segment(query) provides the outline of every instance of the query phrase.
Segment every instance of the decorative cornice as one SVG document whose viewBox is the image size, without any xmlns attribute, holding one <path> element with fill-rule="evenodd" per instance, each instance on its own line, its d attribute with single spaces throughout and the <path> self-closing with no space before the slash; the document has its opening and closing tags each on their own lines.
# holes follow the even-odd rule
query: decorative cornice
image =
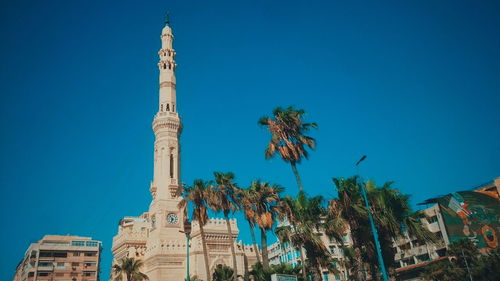
<svg viewBox="0 0 500 281">
<path fill-rule="evenodd" d="M 174 89 L 176 89 L 176 84 L 172 82 L 168 81 L 166 82 L 161 82 L 160 84 L 160 88 L 166 87 L 170 87 Z"/>
</svg>

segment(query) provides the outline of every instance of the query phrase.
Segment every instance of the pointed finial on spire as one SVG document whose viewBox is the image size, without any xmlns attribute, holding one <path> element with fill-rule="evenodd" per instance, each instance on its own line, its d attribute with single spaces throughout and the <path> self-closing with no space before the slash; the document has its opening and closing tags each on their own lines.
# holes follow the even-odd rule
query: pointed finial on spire
<svg viewBox="0 0 500 281">
<path fill-rule="evenodd" d="M 165 24 L 169 26 L 170 24 L 170 17 L 169 12 L 166 13 Z"/>
</svg>

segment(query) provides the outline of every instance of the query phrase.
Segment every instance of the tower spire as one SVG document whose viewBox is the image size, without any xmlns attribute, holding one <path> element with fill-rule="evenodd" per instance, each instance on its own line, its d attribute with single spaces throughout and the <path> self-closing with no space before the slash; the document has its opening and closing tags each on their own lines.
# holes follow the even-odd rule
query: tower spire
<svg viewBox="0 0 500 281">
<path fill-rule="evenodd" d="M 170 14 L 168 11 L 166 14 L 165 20 L 165 24 L 168 26 L 170 26 Z"/>
</svg>

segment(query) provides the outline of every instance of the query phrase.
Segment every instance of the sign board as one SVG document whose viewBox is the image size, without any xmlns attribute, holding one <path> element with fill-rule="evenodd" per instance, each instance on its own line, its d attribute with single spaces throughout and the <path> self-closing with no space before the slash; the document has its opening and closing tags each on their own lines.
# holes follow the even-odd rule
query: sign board
<svg viewBox="0 0 500 281">
<path fill-rule="evenodd" d="M 494 249 L 498 247 L 500 242 L 500 205 L 498 199 L 480 192 L 470 191 L 463 191 L 454 193 L 441 197 L 439 200 L 441 212 L 448 236 L 450 242 L 454 242 L 464 238 L 474 241 L 479 248 L 487 248 Z"/>
<path fill-rule="evenodd" d="M 272 275 L 271 276 L 271 281 L 297 281 L 297 277 L 293 275 L 278 274 L 274 274 Z"/>
</svg>

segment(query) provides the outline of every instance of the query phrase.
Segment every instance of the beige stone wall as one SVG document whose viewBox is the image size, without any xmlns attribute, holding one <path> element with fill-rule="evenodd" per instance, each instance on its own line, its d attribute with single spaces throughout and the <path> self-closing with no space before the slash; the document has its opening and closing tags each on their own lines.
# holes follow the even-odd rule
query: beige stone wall
<svg viewBox="0 0 500 281">
<path fill-rule="evenodd" d="M 147 248 L 146 244 L 149 238 L 148 234 L 151 229 L 151 223 L 149 219 L 144 221 L 140 218 L 130 218 L 122 220 L 118 234 L 114 237 L 112 249 L 114 257 L 113 263 L 124 257 L 133 257 L 145 260 L 145 266 L 142 271 L 147 274 L 151 281 L 164 280 L 183 281 L 186 273 L 186 260 L 187 253 L 185 236 L 181 232 L 177 239 L 160 241 L 156 243 L 148 242 L 153 248 Z M 224 264 L 232 267 L 232 259 L 230 245 L 232 240 L 234 244 L 237 258 L 238 274 L 244 275 L 245 268 L 249 269 L 258 261 L 251 245 L 244 245 L 236 240 L 239 230 L 235 219 L 231 219 L 232 231 L 232 239 L 227 235 L 226 222 L 222 219 L 210 219 L 204 228 L 209 252 L 209 263 L 211 273 L 218 264 Z M 190 269 L 191 275 L 196 275 L 206 281 L 203 250 L 198 222 L 193 222 L 193 230 L 190 245 Z M 151 269 L 151 265 L 158 262 L 163 263 L 159 268 Z"/>
</svg>

